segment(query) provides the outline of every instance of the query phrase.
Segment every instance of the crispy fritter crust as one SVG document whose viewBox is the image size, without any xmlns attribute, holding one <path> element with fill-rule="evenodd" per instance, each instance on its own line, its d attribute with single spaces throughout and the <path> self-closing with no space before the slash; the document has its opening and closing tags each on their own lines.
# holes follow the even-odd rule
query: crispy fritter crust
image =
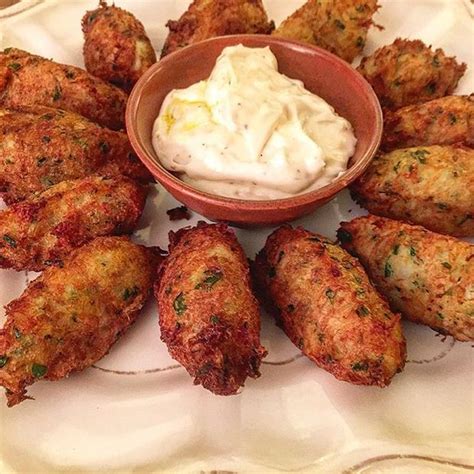
<svg viewBox="0 0 474 474">
<path fill-rule="evenodd" d="M 124 128 L 124 119 L 127 96 L 122 90 L 100 79 L 77 67 L 57 63 L 51 60 L 14 48 L 6 48 L 0 55 L 0 107 L 15 109 L 25 106 L 40 105 L 67 110 L 77 113 L 99 124 L 115 130 Z"/>
<path fill-rule="evenodd" d="M 419 224 L 435 232 L 460 236 L 474 236 L 474 150 L 463 145 L 441 146 L 434 145 L 426 147 L 415 147 L 393 151 L 386 154 L 379 154 L 371 163 L 364 175 L 351 185 L 352 196 L 362 206 L 374 214 Z"/>
<path fill-rule="evenodd" d="M 387 151 L 400 148 L 424 145 L 448 145 L 458 143 L 464 143 L 472 147 L 474 146 L 474 93 L 469 96 L 448 96 L 420 104 L 404 107 L 393 112 L 387 112 L 384 117 L 384 132 L 382 142 L 382 148 Z"/>
<path fill-rule="evenodd" d="M 78 247 L 98 236 L 126 234 L 133 231 L 144 209 L 146 194 L 145 189 L 134 181 L 122 176 L 110 177 L 92 176 L 82 180 L 64 181 L 37 195 L 0 212 L 0 268 L 13 268 L 17 270 L 27 270 L 40 271 L 51 265 L 62 265 L 64 260 L 74 248 Z"/>
<path fill-rule="evenodd" d="M 124 237 L 100 237 L 75 250 L 64 263 L 64 267 L 51 267 L 29 285 L 20 297 L 6 306 L 7 319 L 4 327 L 0 332 L 0 385 L 5 387 L 9 407 L 27 398 L 26 387 L 40 378 L 48 380 L 57 380 L 89 367 L 105 355 L 123 332 L 134 322 L 150 291 L 158 258 L 152 250 L 135 244 Z"/>
<path fill-rule="evenodd" d="M 140 77 L 156 60 L 155 52 L 141 22 L 133 16 L 130 12 L 114 6 L 108 6 L 105 1 L 100 1 L 99 8 L 87 12 L 82 20 L 82 28 L 85 40 L 83 51 L 85 66 L 88 72 L 129 92 Z"/>
<path fill-rule="evenodd" d="M 247 376 L 258 378 L 261 359 L 267 354 L 260 344 L 260 319 L 258 305 L 250 287 L 249 269 L 247 260 L 234 234 L 224 225 L 209 225 L 200 223 L 197 227 L 184 229 L 175 234 L 171 233 L 169 255 L 161 266 L 159 278 L 155 286 L 155 295 L 158 303 L 161 337 L 166 344 L 172 357 L 182 364 L 198 384 L 218 395 L 233 395 L 243 386 Z"/>
<path fill-rule="evenodd" d="M 178 21 L 168 21 L 167 26 L 170 31 L 163 48 L 161 55 L 163 57 L 181 48 L 194 43 L 217 36 L 237 34 L 269 34 L 274 28 L 274 21 L 269 21 L 261 0 L 194 0 L 187 10 Z"/>
<path fill-rule="evenodd" d="M 390 219 L 370 215 L 342 223 L 338 233 L 339 238 L 345 248 L 357 255 L 377 287 L 388 299 L 394 309 L 401 312 L 405 317 L 417 323 L 426 325 L 443 334 L 448 334 L 461 341 L 474 341 L 474 245 L 446 236 L 431 232 L 420 226 L 414 226 Z"/>
<path fill-rule="evenodd" d="M 373 23 L 371 19 L 379 7 L 376 0 L 309 0 L 281 24 L 273 33 L 278 36 L 303 41 L 323 48 L 337 55 L 348 62 L 352 62 L 356 56 L 362 52 L 366 41 L 368 30 Z"/>
<path fill-rule="evenodd" d="M 398 38 L 390 45 L 384 46 L 375 51 L 372 55 L 364 58 L 357 69 L 372 86 L 383 108 L 392 109 L 425 102 L 451 94 L 454 90 L 467 67 L 465 63 L 459 64 L 454 57 L 447 57 L 442 49 L 437 49 L 433 51 L 420 40 L 406 40 Z"/>
<path fill-rule="evenodd" d="M 0 108 L 0 196 L 9 204 L 22 200 L 36 192 L 44 190 L 61 181 L 85 177 L 93 173 L 108 175 L 123 174 L 139 181 L 146 182 L 151 180 L 151 176 L 134 154 L 125 133 L 108 130 L 74 113 L 43 107 L 28 107 L 20 111 L 11 111 Z"/>
<path fill-rule="evenodd" d="M 270 235 L 263 250 L 256 256 L 255 267 L 256 280 L 268 308 L 290 339 L 309 358 L 339 379 L 353 384 L 387 386 L 395 374 L 404 368 L 406 349 L 399 316 L 391 312 L 388 305 L 372 286 L 360 263 L 338 246 L 323 237 L 300 228 L 294 229 L 289 226 L 283 226 Z"/>
</svg>

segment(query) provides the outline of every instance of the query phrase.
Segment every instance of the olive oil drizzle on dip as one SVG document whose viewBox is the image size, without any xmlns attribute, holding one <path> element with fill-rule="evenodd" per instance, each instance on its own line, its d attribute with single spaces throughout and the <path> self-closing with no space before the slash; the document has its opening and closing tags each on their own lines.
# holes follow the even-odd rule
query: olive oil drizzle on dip
<svg viewBox="0 0 474 474">
<path fill-rule="evenodd" d="M 153 128 L 153 145 L 162 164 L 169 170 L 178 173 L 183 181 L 202 191 L 228 197 L 259 200 L 285 198 L 317 189 L 331 182 L 347 169 L 348 160 L 354 153 L 356 141 L 351 124 L 337 114 L 331 106 L 321 98 L 305 89 L 303 83 L 279 73 L 277 61 L 270 48 L 249 48 L 239 45 L 225 48 L 219 57 L 209 78 L 184 89 L 172 90 L 165 99 Z"/>
</svg>

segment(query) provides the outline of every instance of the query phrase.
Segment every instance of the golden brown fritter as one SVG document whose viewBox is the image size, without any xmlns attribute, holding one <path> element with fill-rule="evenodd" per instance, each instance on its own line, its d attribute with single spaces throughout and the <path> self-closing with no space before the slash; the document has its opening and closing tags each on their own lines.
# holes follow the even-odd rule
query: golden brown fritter
<svg viewBox="0 0 474 474">
<path fill-rule="evenodd" d="M 187 10 L 178 21 L 168 21 L 167 26 L 170 31 L 164 45 L 161 55 L 162 57 L 188 45 L 218 36 L 237 34 L 269 34 L 274 28 L 274 21 L 269 21 L 261 0 L 194 0 Z"/>
<path fill-rule="evenodd" d="M 0 107 L 15 109 L 25 106 L 40 105 L 72 111 L 85 117 L 99 124 L 115 130 L 124 128 L 124 118 L 127 96 L 122 90 L 100 79 L 77 67 L 57 63 L 51 60 L 14 48 L 6 48 L 0 55 Z"/>
<path fill-rule="evenodd" d="M 22 200 L 36 192 L 44 190 L 61 181 L 85 177 L 91 174 L 113 175 L 122 174 L 143 182 L 150 181 L 152 177 L 134 154 L 125 133 L 108 130 L 76 114 L 60 110 L 37 106 L 25 108 L 21 111 L 11 111 L 0 108 L 0 196 L 9 204 Z"/>
<path fill-rule="evenodd" d="M 82 28 L 85 40 L 83 52 L 85 66 L 88 72 L 129 92 L 140 77 L 156 60 L 155 52 L 141 22 L 129 12 L 113 5 L 109 7 L 105 1 L 101 0 L 98 8 L 87 12 L 82 20 Z"/>
<path fill-rule="evenodd" d="M 403 316 L 417 323 L 426 325 L 443 334 L 448 334 L 461 341 L 474 341 L 474 245 L 451 237 L 431 232 L 420 226 L 414 226 L 390 219 L 370 215 L 342 223 L 337 235 L 343 246 L 358 257 L 366 269 L 375 285 L 388 299 L 394 309 L 401 312 Z"/>
<path fill-rule="evenodd" d="M 172 357 L 182 364 L 198 384 L 218 395 L 236 394 L 248 376 L 255 378 L 259 376 L 260 362 L 267 352 L 260 344 L 260 322 L 257 302 L 251 291 L 247 259 L 234 234 L 224 225 L 209 225 L 201 223 L 197 227 L 184 229 L 170 236 L 170 253 L 162 265 L 158 281 L 155 286 L 155 295 L 158 303 L 161 337 L 166 344 Z"/>
<path fill-rule="evenodd" d="M 273 34 L 286 38 L 303 41 L 323 48 L 349 62 L 353 61 L 356 56 L 362 52 L 366 41 L 368 30 L 373 23 L 371 19 L 379 7 L 376 0 L 309 0 L 288 18 L 275 30 Z"/>
<path fill-rule="evenodd" d="M 136 319 L 150 292 L 158 258 L 151 249 L 134 244 L 125 237 L 100 237 L 73 251 L 64 262 L 64 267 L 51 267 L 29 285 L 20 297 L 6 306 L 7 319 L 4 327 L 0 332 L 0 384 L 5 388 L 9 407 L 27 399 L 26 387 L 39 379 L 58 380 L 92 365 L 105 355 L 120 336 Z"/>
<path fill-rule="evenodd" d="M 395 374 L 404 368 L 406 349 L 399 316 L 391 312 L 388 305 L 372 286 L 360 263 L 337 245 L 321 236 L 299 228 L 294 229 L 289 226 L 283 226 L 270 235 L 263 250 L 257 255 L 255 263 L 255 276 L 266 305 L 290 339 L 307 357 L 339 379 L 353 384 L 387 386 Z"/>
<path fill-rule="evenodd" d="M 474 236 L 474 150 L 462 145 L 440 146 L 435 145 L 426 147 L 415 147 L 398 150 L 376 156 L 369 166 L 364 175 L 351 185 L 352 196 L 362 206 L 374 214 L 406 221 L 424 226 L 432 231 L 459 236 Z"/>
<path fill-rule="evenodd" d="M 418 104 L 451 94 L 454 90 L 467 67 L 465 63 L 459 64 L 454 57 L 447 57 L 442 49 L 437 49 L 433 51 L 420 40 L 405 40 L 398 38 L 390 45 L 384 46 L 375 51 L 372 55 L 364 58 L 357 69 L 372 86 L 383 108 L 390 109 L 396 109 L 413 104 Z"/>
<path fill-rule="evenodd" d="M 387 111 L 384 117 L 384 131 L 382 141 L 382 148 L 387 151 L 400 148 L 424 145 L 448 145 L 458 143 L 464 143 L 470 146 L 474 146 L 474 93 L 469 96 L 447 96 L 424 103 L 404 107 L 393 112 Z"/>
<path fill-rule="evenodd" d="M 131 179 L 121 176 L 111 177 L 91 176 L 81 180 L 60 182 L 43 192 L 0 212 L 0 268 L 13 268 L 17 270 L 27 270 L 40 271 L 51 265 L 62 265 L 64 260 L 74 248 L 78 247 L 98 236 L 126 234 L 133 231 L 144 209 L 146 194 L 145 189 Z"/>
</svg>

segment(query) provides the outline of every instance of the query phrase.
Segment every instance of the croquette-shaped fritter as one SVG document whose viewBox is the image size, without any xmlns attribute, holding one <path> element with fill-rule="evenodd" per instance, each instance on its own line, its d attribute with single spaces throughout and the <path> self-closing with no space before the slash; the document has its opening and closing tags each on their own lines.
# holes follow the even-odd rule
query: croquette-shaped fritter
<svg viewBox="0 0 474 474">
<path fill-rule="evenodd" d="M 267 352 L 260 344 L 260 317 L 257 302 L 251 290 L 248 262 L 234 234 L 224 225 L 199 224 L 196 228 L 184 229 L 170 235 L 169 255 L 160 268 L 158 281 L 155 286 L 155 295 L 158 303 L 161 338 L 165 342 L 172 357 L 184 366 L 197 384 L 218 395 L 231 395 L 237 393 L 248 377 L 258 378 L 260 362 Z"/>
<path fill-rule="evenodd" d="M 274 21 L 269 21 L 263 5 L 262 0 L 194 0 L 187 10 L 178 21 L 168 21 L 169 33 L 162 50 L 161 57 L 171 53 L 178 49 L 194 43 L 218 36 L 237 34 L 269 34 L 274 28 Z"/>
<path fill-rule="evenodd" d="M 344 247 L 359 258 L 376 286 L 388 299 L 393 309 L 401 312 L 403 316 L 417 323 L 426 325 L 443 334 L 450 335 L 461 341 L 474 341 L 474 245 L 454 238 L 429 231 L 420 226 L 414 226 L 386 218 L 369 215 L 342 223 L 337 235 Z"/>
<path fill-rule="evenodd" d="M 378 8 L 377 0 L 309 0 L 281 24 L 273 33 L 278 36 L 310 43 L 325 49 L 351 63 L 357 55 L 361 53 L 364 47 L 368 31 L 372 23 L 372 17 Z"/>
<path fill-rule="evenodd" d="M 74 248 L 78 247 L 98 236 L 126 234 L 133 231 L 143 211 L 146 195 L 144 188 L 131 179 L 122 176 L 110 177 L 92 176 L 79 180 L 62 182 L 41 193 L 14 205 L 0 212 L 0 268 L 13 268 L 17 270 L 27 270 L 40 271 L 51 265 L 62 265 L 64 260 Z"/>
<path fill-rule="evenodd" d="M 393 112 L 387 112 L 384 117 L 384 131 L 382 141 L 382 148 L 387 151 L 395 149 L 423 145 L 448 145 L 458 143 L 464 143 L 470 146 L 474 146 L 474 93 L 469 96 L 448 96 L 423 103 L 404 107 Z"/>
<path fill-rule="evenodd" d="M 125 237 L 100 237 L 73 251 L 64 262 L 64 267 L 51 267 L 29 285 L 20 297 L 6 306 L 6 323 L 0 331 L 0 383 L 6 390 L 8 406 L 12 406 L 28 398 L 25 388 L 40 379 L 57 380 L 66 377 L 71 373 L 85 369 L 102 358 L 125 330 L 135 321 L 151 290 L 158 258 L 152 250 L 135 244 Z"/>
<path fill-rule="evenodd" d="M 155 52 L 141 22 L 129 12 L 113 5 L 109 7 L 105 1 L 100 1 L 99 7 L 86 13 L 82 20 L 82 28 L 85 40 L 83 52 L 85 66 L 88 72 L 104 80 L 112 83 L 128 92 L 147 69 L 156 62 Z"/>
<path fill-rule="evenodd" d="M 270 235 L 263 249 L 256 257 L 254 272 L 263 301 L 292 342 L 309 358 L 340 380 L 362 385 L 387 386 L 395 374 L 404 368 L 406 349 L 399 315 L 392 313 L 386 301 L 376 292 L 359 262 L 340 247 L 323 237 L 301 228 L 294 229 L 289 226 L 283 226 Z"/>
<path fill-rule="evenodd" d="M 25 106 L 40 105 L 72 111 L 108 128 L 116 130 L 124 128 L 124 118 L 127 96 L 124 91 L 102 80 L 75 66 L 60 64 L 48 59 L 14 48 L 6 48 L 0 55 L 0 107 L 15 109 Z"/>
<path fill-rule="evenodd" d="M 9 204 L 22 200 L 36 192 L 42 191 L 61 181 L 85 177 L 93 173 L 108 175 L 122 174 L 143 182 L 150 181 L 151 177 L 146 169 L 135 156 L 125 133 L 108 130 L 74 113 L 43 107 L 28 107 L 21 111 L 13 111 L 0 108 L 0 196 Z"/>
<path fill-rule="evenodd" d="M 418 104 L 451 94 L 454 90 L 467 67 L 465 63 L 459 64 L 454 57 L 447 57 L 441 48 L 434 51 L 419 40 L 406 40 L 398 38 L 390 45 L 384 46 L 375 51 L 372 55 L 364 58 L 357 69 L 372 86 L 383 108 L 388 109 L 396 109 L 413 104 Z"/>
<path fill-rule="evenodd" d="M 474 236 L 474 149 L 459 145 L 450 145 L 442 146 L 434 145 L 426 147 L 415 147 L 397 150 L 376 156 L 363 176 L 351 185 L 352 196 L 360 205 L 374 214 L 418 224 L 436 232 L 459 236 Z"/>
</svg>

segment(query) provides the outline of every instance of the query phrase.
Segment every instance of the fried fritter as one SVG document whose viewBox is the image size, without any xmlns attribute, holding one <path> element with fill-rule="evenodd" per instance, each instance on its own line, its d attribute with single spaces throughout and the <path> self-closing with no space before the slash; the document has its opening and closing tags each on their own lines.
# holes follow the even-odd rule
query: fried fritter
<svg viewBox="0 0 474 474">
<path fill-rule="evenodd" d="M 127 96 L 122 90 L 100 79 L 77 67 L 57 63 L 51 60 L 14 48 L 6 48 L 0 55 L 0 107 L 15 109 L 25 106 L 40 105 L 67 110 L 77 113 L 99 124 L 115 130 L 124 128 L 124 118 Z"/>
<path fill-rule="evenodd" d="M 421 225 L 435 232 L 460 236 L 474 236 L 474 150 L 462 145 L 434 146 L 407 148 L 376 156 L 369 166 L 364 175 L 351 185 L 352 196 L 362 206 L 374 214 L 402 220 Z"/>
<path fill-rule="evenodd" d="M 51 265 L 62 265 L 64 260 L 74 248 L 78 247 L 98 236 L 126 234 L 133 231 L 142 213 L 145 203 L 146 191 L 134 181 L 122 176 L 111 177 L 91 176 L 82 180 L 64 181 L 33 197 L 10 207 L 0 212 L 0 268 L 13 268 L 17 270 L 27 270 L 40 271 Z"/>
<path fill-rule="evenodd" d="M 447 57 L 442 49 L 437 49 L 433 51 L 420 40 L 405 40 L 398 38 L 392 44 L 379 48 L 370 56 L 364 58 L 357 69 L 371 85 L 379 99 L 382 107 L 388 109 L 396 109 L 413 104 L 418 104 L 451 94 L 454 90 L 467 67 L 465 63 L 459 64 L 454 57 Z"/>
<path fill-rule="evenodd" d="M 368 31 L 372 23 L 372 17 L 379 7 L 376 0 L 309 0 L 288 18 L 275 30 L 273 34 L 286 38 L 303 41 L 325 49 L 351 63 L 357 55 L 361 53 L 364 47 Z"/>
<path fill-rule="evenodd" d="M 43 107 L 28 107 L 21 111 L 11 111 L 0 108 L 0 196 L 9 204 L 22 200 L 36 192 L 44 190 L 61 181 L 85 177 L 93 173 L 108 175 L 122 174 L 143 182 L 150 181 L 151 177 L 146 169 L 135 156 L 125 133 L 108 130 L 74 113 Z"/>
<path fill-rule="evenodd" d="M 105 355 L 120 336 L 136 319 L 151 289 L 158 258 L 151 249 L 134 244 L 126 237 L 100 237 L 75 250 L 64 262 L 64 267 L 51 267 L 29 285 L 20 297 L 6 306 L 7 319 L 4 327 L 0 332 L 0 385 L 5 387 L 9 407 L 27 399 L 26 387 L 39 379 L 56 380 L 66 377 L 72 372 L 83 370 L 96 362 Z"/>
<path fill-rule="evenodd" d="M 172 357 L 182 364 L 198 384 L 218 395 L 233 395 L 243 386 L 247 376 L 258 378 L 261 359 L 267 354 L 260 344 L 260 322 L 257 302 L 251 291 L 248 265 L 247 260 L 234 234 L 224 224 L 210 225 L 200 223 L 197 227 L 181 229 L 177 234 L 170 233 L 170 252 L 159 271 L 159 279 L 155 286 L 155 295 L 158 303 L 161 337 L 166 344 Z"/>
<path fill-rule="evenodd" d="M 167 26 L 170 31 L 164 45 L 161 55 L 162 57 L 188 45 L 217 36 L 237 34 L 269 34 L 274 28 L 274 21 L 269 21 L 261 0 L 194 0 L 187 10 L 178 21 L 168 21 Z"/>
<path fill-rule="evenodd" d="M 469 96 L 447 96 L 420 104 L 404 107 L 393 112 L 387 112 L 384 117 L 384 131 L 382 141 L 382 148 L 387 151 L 395 149 L 423 145 L 448 145 L 458 143 L 464 143 L 470 146 L 474 146 L 474 93 Z"/>
<path fill-rule="evenodd" d="M 366 385 L 387 386 L 395 374 L 404 368 L 406 349 L 399 316 L 391 312 L 388 305 L 372 286 L 360 263 L 337 245 L 323 237 L 300 228 L 293 229 L 289 226 L 283 226 L 270 235 L 263 250 L 256 257 L 254 273 L 265 303 L 289 338 L 305 355 L 337 378 L 355 384 Z"/>
<path fill-rule="evenodd" d="M 338 236 L 344 247 L 359 257 L 375 285 L 388 299 L 394 309 L 401 312 L 403 316 L 417 323 L 426 325 L 443 334 L 448 334 L 461 341 L 474 341 L 474 245 L 446 236 L 434 233 L 419 226 L 414 226 L 390 219 L 370 215 L 355 219 L 350 222 L 343 222 L 338 232 Z"/>
<path fill-rule="evenodd" d="M 101 0 L 98 8 L 87 12 L 82 20 L 82 28 L 85 40 L 83 52 L 85 66 L 88 72 L 129 92 L 140 77 L 156 60 L 155 52 L 141 22 L 129 12 L 113 5 L 108 7 L 106 1 Z"/>
</svg>

